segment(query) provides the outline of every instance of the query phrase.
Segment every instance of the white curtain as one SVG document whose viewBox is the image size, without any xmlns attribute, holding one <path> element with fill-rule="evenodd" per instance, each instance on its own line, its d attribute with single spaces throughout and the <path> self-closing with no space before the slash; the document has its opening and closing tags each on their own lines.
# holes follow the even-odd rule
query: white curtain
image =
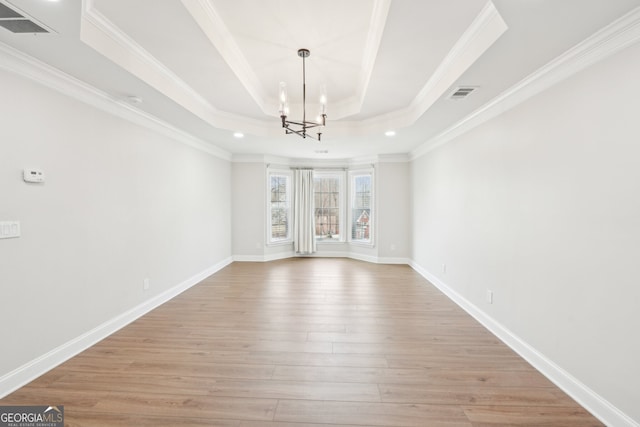
<svg viewBox="0 0 640 427">
<path fill-rule="evenodd" d="M 313 254 L 316 250 L 314 211 L 314 198 L 313 189 L 314 183 L 313 174 L 313 170 L 298 169 L 294 171 L 294 194 L 293 198 L 294 220 L 294 233 L 293 237 L 294 243 L 294 251 L 298 254 Z"/>
</svg>

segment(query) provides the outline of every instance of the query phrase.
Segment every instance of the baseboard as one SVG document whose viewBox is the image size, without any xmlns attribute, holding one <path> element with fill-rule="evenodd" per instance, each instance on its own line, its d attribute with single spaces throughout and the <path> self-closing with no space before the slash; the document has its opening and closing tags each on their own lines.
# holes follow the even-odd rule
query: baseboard
<svg viewBox="0 0 640 427">
<path fill-rule="evenodd" d="M 233 261 L 236 262 L 265 262 L 265 257 L 262 255 L 234 255 L 233 257 Z"/>
<path fill-rule="evenodd" d="M 173 298 L 231 263 L 232 259 L 228 258 L 193 276 L 179 284 L 87 332 L 10 372 L 0 377 L 0 398 L 4 397 L 78 354 L 159 306 Z"/>
<path fill-rule="evenodd" d="M 444 283 L 437 277 L 411 260 L 409 265 L 465 311 L 481 323 L 485 327 L 566 393 L 606 425 L 624 427 L 640 427 L 638 423 L 617 408 L 534 348 L 457 292 Z"/>
<path fill-rule="evenodd" d="M 292 251 L 275 254 L 259 255 L 234 255 L 233 260 L 237 262 L 266 262 L 298 257 L 313 258 L 347 258 L 378 264 L 400 264 L 409 265 L 411 261 L 407 258 L 395 257 L 379 257 L 351 252 L 331 251 L 323 251 L 308 255 L 297 255 Z"/>
<path fill-rule="evenodd" d="M 292 251 L 286 251 L 288 252 L 284 252 L 273 254 L 268 254 L 264 256 L 264 260 L 265 262 L 274 261 L 295 257 L 297 255 Z"/>
<path fill-rule="evenodd" d="M 377 263 L 380 264 L 391 264 L 404 265 L 408 265 L 412 264 L 410 260 L 406 258 L 396 257 L 379 257 Z"/>
</svg>

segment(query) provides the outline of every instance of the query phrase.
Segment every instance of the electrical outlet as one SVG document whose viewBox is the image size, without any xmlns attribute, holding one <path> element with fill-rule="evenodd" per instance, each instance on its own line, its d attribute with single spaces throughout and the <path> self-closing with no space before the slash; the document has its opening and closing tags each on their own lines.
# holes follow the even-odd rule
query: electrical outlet
<svg viewBox="0 0 640 427">
<path fill-rule="evenodd" d="M 17 238 L 21 236 L 20 223 L 19 221 L 0 221 L 0 239 Z"/>
<path fill-rule="evenodd" d="M 490 304 L 493 304 L 493 291 L 491 290 L 487 290 L 486 293 L 486 302 Z"/>
<path fill-rule="evenodd" d="M 396 249 L 396 245 L 395 244 L 391 244 L 390 246 L 390 250 L 393 251 L 397 250 Z"/>
<path fill-rule="evenodd" d="M 150 285 L 150 283 L 149 278 L 145 278 L 143 281 L 143 290 L 145 291 L 149 289 Z"/>
<path fill-rule="evenodd" d="M 447 266 L 446 264 L 442 264 L 442 273 L 445 273 L 446 275 L 447 270 Z"/>
</svg>

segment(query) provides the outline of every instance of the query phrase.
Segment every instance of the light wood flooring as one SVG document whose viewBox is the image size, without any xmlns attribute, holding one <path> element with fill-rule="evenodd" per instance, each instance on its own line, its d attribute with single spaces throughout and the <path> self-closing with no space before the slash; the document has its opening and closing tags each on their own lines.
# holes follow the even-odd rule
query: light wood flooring
<svg viewBox="0 0 640 427">
<path fill-rule="evenodd" d="M 528 425 L 533 426 L 600 426 L 599 422 L 408 266 L 371 264 L 347 259 L 315 259 L 303 258 L 264 263 L 234 263 L 130 325 L 0 401 L 0 404 L 65 405 L 66 426 L 223 426 L 227 427 L 468 426 Z"/>
</svg>

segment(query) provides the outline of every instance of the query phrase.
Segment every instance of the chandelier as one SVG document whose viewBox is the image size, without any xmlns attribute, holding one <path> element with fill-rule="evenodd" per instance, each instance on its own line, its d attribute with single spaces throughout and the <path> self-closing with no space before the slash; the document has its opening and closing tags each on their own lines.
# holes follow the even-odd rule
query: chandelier
<svg viewBox="0 0 640 427">
<path fill-rule="evenodd" d="M 320 99 L 320 113 L 316 122 L 306 121 L 306 92 L 305 59 L 311 55 L 309 49 L 299 49 L 297 52 L 298 56 L 302 58 L 302 79 L 303 83 L 302 88 L 302 121 L 295 121 L 287 120 L 289 110 L 287 97 L 286 84 L 283 82 L 280 83 L 279 97 L 280 97 L 279 112 L 282 122 L 282 126 L 285 130 L 286 134 L 290 134 L 294 133 L 304 138 L 310 137 L 320 142 L 322 133 L 317 131 L 317 137 L 307 133 L 309 129 L 325 126 L 326 118 L 326 94 L 323 87 Z"/>
</svg>

